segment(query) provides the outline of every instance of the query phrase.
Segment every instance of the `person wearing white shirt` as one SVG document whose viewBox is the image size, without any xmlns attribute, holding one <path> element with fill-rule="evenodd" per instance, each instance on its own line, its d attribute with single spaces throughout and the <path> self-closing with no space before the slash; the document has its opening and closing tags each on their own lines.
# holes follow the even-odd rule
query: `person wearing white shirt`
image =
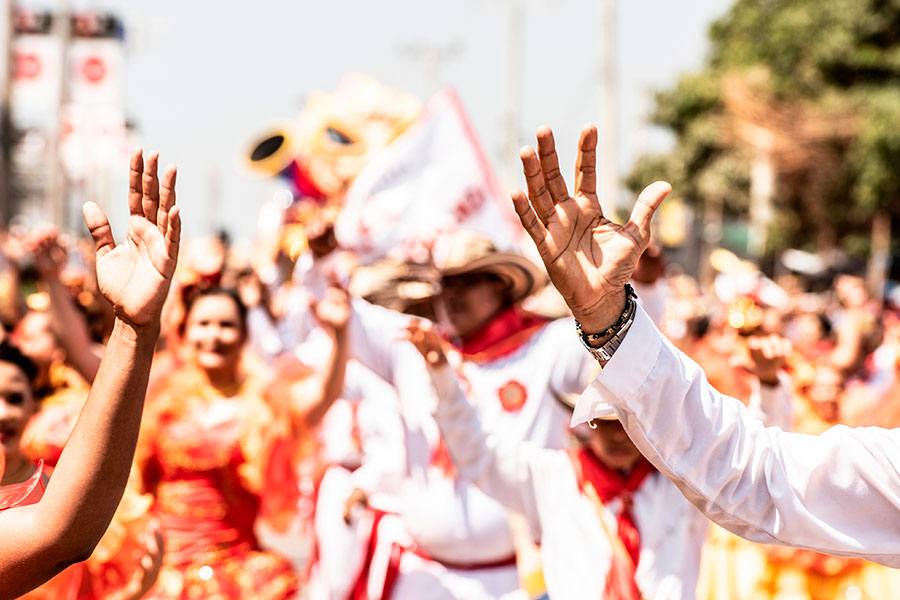
<svg viewBox="0 0 900 600">
<path fill-rule="evenodd" d="M 392 387 L 356 361 L 351 361 L 347 368 L 346 383 L 342 394 L 325 416 L 317 436 L 320 446 L 319 459 L 328 465 L 318 484 L 315 496 L 314 527 L 316 546 L 316 560 L 311 570 L 311 578 L 306 591 L 310 598 L 347 598 L 365 559 L 368 529 L 360 519 L 351 519 L 355 506 L 382 506 L 384 494 L 389 497 L 397 491 L 406 466 L 404 435 L 396 392 Z"/>
<path fill-rule="evenodd" d="M 486 431 L 448 362 L 439 336 L 428 325 L 411 325 L 408 335 L 426 360 L 440 401 L 433 411 L 461 479 L 472 482 L 509 509 L 524 515 L 541 541 L 543 571 L 549 598 L 586 599 L 600 598 L 687 599 L 695 597 L 701 550 L 705 540 L 706 518 L 682 497 L 678 489 L 643 458 L 615 417 L 593 421 L 593 429 L 584 424 L 574 429 L 581 448 L 566 450 L 545 449 L 528 442 L 517 444 L 499 440 Z M 787 383 L 771 376 L 785 355 L 762 352 L 778 348 L 773 339 L 754 339 L 752 371 L 771 386 L 757 381 L 749 403 L 762 418 L 768 414 L 782 422 L 790 419 Z M 574 401 L 561 395 L 560 401 L 571 408 Z"/>
<path fill-rule="evenodd" d="M 672 187 L 657 181 L 641 191 L 629 220 L 621 226 L 605 218 L 596 194 L 595 160 L 597 133 L 595 126 L 586 126 L 580 137 L 574 196 L 570 195 L 560 174 L 551 130 L 543 127 L 537 131 L 539 153 L 528 147 L 521 154 L 529 193 L 513 192 L 513 202 L 520 220 L 537 247 L 550 276 L 580 324 L 582 342 L 605 368 L 576 406 L 572 423 L 586 422 L 614 411 L 641 452 L 711 519 L 739 535 L 755 541 L 796 546 L 838 555 L 860 557 L 900 568 L 900 429 L 833 427 L 818 437 L 788 432 L 756 422 L 739 401 L 720 394 L 708 384 L 701 368 L 666 341 L 643 311 L 627 298 L 625 286 L 643 249 L 649 244 L 651 218 Z M 620 319 L 630 309 L 629 319 Z"/>
<path fill-rule="evenodd" d="M 383 591 L 382 573 L 395 544 L 401 557 L 389 565 L 387 578 L 395 599 L 438 600 L 463 597 L 474 600 L 487 600 L 517 593 L 520 586 L 516 563 L 516 548 L 509 528 L 509 511 L 470 482 L 458 480 L 429 407 L 436 401 L 429 375 L 417 351 L 401 340 L 410 317 L 356 299 L 350 327 L 351 355 L 397 389 L 405 435 L 407 465 L 404 481 L 389 513 L 372 526 L 378 546 L 373 553 L 367 588 L 374 593 Z M 523 311 L 518 303 L 541 285 L 544 277 L 539 268 L 520 255 L 499 251 L 484 237 L 464 233 L 435 253 L 443 275 L 441 304 L 456 334 L 461 377 L 467 394 L 485 427 L 512 443 L 529 440 L 542 447 L 560 448 L 564 446 L 570 413 L 555 400 L 557 393 L 580 393 L 587 384 L 594 361 L 578 347 L 565 344 L 573 325 L 570 319 L 549 321 Z M 306 336 L 302 317 L 286 328 Z M 314 267 L 306 275 L 309 282 L 318 276 Z"/>
</svg>

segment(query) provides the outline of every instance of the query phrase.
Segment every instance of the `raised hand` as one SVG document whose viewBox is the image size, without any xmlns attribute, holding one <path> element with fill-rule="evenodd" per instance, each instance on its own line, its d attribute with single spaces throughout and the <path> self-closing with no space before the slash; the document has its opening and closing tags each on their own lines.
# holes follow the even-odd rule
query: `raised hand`
<svg viewBox="0 0 900 600">
<path fill-rule="evenodd" d="M 67 255 L 59 240 L 59 232 L 55 227 L 49 226 L 40 229 L 29 239 L 27 245 L 34 258 L 35 267 L 42 279 L 47 280 L 58 279 L 67 259 Z"/>
<path fill-rule="evenodd" d="M 667 182 L 655 182 L 645 188 L 639 195 L 629 220 L 622 226 L 604 217 L 596 192 L 596 163 L 597 131 L 595 126 L 587 125 L 581 133 L 575 172 L 574 196 L 570 195 L 560 171 L 553 135 L 549 128 L 543 127 L 537 130 L 538 151 L 527 146 L 520 153 L 529 195 L 517 190 L 513 193 L 512 200 L 523 226 L 532 238 L 546 267 L 551 280 L 587 333 L 601 331 L 616 321 L 624 306 L 625 299 L 624 286 L 630 279 L 640 256 L 650 241 L 650 223 L 654 213 L 671 189 Z"/>
<path fill-rule="evenodd" d="M 344 334 L 351 315 L 351 307 L 349 293 L 333 280 L 331 286 L 327 289 L 323 298 L 312 303 L 312 311 L 317 322 L 330 333 L 337 335 Z"/>
<path fill-rule="evenodd" d="M 749 337 L 747 344 L 750 360 L 749 370 L 763 383 L 769 385 L 777 385 L 779 372 L 783 367 L 792 350 L 791 342 L 776 334 L 762 336 Z"/>
<path fill-rule="evenodd" d="M 430 367 L 439 367 L 447 363 L 447 357 L 444 348 L 444 341 L 431 324 L 426 324 L 417 319 L 413 319 L 406 328 L 406 339 L 414 345 Z"/>
<path fill-rule="evenodd" d="M 175 194 L 176 170 L 174 166 L 167 168 L 160 183 L 157 173 L 158 155 L 151 152 L 145 162 L 141 150 L 136 150 L 131 158 L 128 199 L 130 214 L 126 238 L 118 246 L 113 237 L 107 216 L 97 204 L 91 202 L 84 204 L 83 215 L 96 245 L 96 268 L 99 291 L 110 303 L 117 317 L 135 327 L 159 326 L 159 318 L 175 270 L 179 249 L 181 222 Z"/>
</svg>

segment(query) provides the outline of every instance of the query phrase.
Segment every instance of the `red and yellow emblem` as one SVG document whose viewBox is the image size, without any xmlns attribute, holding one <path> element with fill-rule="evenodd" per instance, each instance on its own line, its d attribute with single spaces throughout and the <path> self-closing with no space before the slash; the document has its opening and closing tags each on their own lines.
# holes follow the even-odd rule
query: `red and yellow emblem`
<svg viewBox="0 0 900 600">
<path fill-rule="evenodd" d="M 506 412 L 517 412 L 522 408 L 527 400 L 527 390 L 523 384 L 514 380 L 510 380 L 498 389 L 498 394 L 501 405 Z"/>
</svg>

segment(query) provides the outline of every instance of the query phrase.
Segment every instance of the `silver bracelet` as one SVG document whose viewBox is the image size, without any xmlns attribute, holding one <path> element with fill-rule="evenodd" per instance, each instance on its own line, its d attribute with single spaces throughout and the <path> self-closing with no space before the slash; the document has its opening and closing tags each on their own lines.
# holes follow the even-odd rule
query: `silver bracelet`
<svg viewBox="0 0 900 600">
<path fill-rule="evenodd" d="M 593 347 L 590 342 L 597 339 L 596 334 L 586 334 L 576 319 L 576 330 L 582 344 L 595 359 L 603 365 L 607 362 L 621 345 L 624 337 L 634 321 L 637 309 L 636 296 L 632 290 L 626 294 L 626 305 L 621 316 L 616 322 L 617 327 L 609 340 L 599 347 Z"/>
</svg>

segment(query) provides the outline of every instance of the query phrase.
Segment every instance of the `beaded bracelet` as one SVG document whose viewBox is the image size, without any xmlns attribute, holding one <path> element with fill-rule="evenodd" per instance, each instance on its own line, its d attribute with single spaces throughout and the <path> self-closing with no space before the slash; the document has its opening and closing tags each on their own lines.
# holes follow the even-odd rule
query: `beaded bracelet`
<svg viewBox="0 0 900 600">
<path fill-rule="evenodd" d="M 585 342 L 589 343 L 604 340 L 622 328 L 629 319 L 629 301 L 633 302 L 637 298 L 637 294 L 629 282 L 625 284 L 626 304 L 625 308 L 617 321 L 603 331 L 598 333 L 585 333 L 581 324 L 576 319 L 576 327 L 579 334 Z"/>
</svg>

